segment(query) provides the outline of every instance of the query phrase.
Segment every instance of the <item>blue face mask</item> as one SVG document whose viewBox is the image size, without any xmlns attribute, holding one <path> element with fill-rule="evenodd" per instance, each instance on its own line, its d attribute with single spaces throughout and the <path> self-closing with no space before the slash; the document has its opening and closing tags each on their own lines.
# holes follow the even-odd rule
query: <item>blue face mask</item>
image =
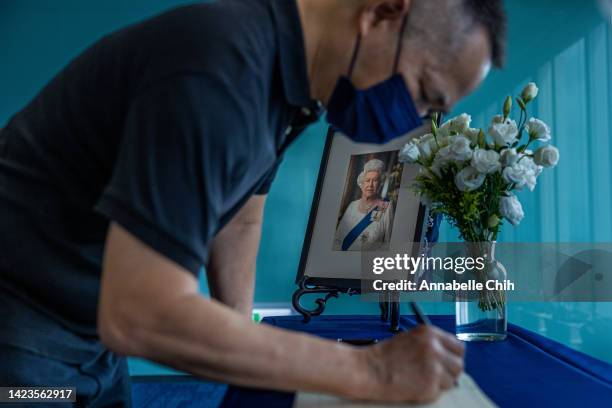
<svg viewBox="0 0 612 408">
<path fill-rule="evenodd" d="M 339 79 L 328 104 L 327 111 L 327 121 L 341 132 L 354 141 L 368 143 L 385 143 L 418 127 L 422 124 L 422 120 L 417 111 L 409 91 L 401 74 L 397 70 L 402 43 L 403 32 L 406 24 L 406 18 L 404 18 L 401 28 L 391 77 L 369 88 L 361 90 L 355 88 L 350 79 L 356 60 L 360 45 L 360 35 L 358 35 L 347 76 L 343 76 Z"/>
</svg>

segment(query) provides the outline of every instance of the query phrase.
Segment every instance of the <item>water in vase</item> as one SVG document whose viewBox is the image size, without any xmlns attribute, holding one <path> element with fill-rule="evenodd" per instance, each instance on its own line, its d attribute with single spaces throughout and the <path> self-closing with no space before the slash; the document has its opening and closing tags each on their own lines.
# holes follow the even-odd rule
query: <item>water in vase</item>
<svg viewBox="0 0 612 408">
<path fill-rule="evenodd" d="M 507 331 L 507 315 L 505 307 L 501 307 L 502 310 L 493 310 L 485 311 L 481 310 L 478 301 L 456 301 L 456 335 L 458 339 L 465 341 L 496 341 L 505 339 Z"/>
<path fill-rule="evenodd" d="M 505 267 L 495 259 L 495 242 L 481 242 L 479 243 L 466 243 L 466 251 L 472 258 L 482 257 L 486 260 L 484 264 L 484 269 L 472 275 L 463 277 L 467 279 L 471 279 L 482 284 L 483 289 L 474 293 L 458 293 L 456 303 L 456 335 L 458 339 L 465 341 L 497 341 L 505 339 L 507 335 L 507 323 L 506 294 L 504 290 L 486 288 L 486 281 L 505 282 L 507 275 Z"/>
</svg>

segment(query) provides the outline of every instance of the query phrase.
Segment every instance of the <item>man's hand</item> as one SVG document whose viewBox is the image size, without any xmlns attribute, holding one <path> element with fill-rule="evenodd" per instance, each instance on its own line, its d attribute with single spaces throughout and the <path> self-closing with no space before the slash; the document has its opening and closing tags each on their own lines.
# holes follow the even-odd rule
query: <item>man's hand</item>
<svg viewBox="0 0 612 408">
<path fill-rule="evenodd" d="M 263 212 L 266 195 L 253 195 L 222 230 L 215 236 L 212 247 L 207 272 L 208 283 L 210 291 L 212 297 L 251 318 L 254 289 L 255 266 L 260 241 Z"/>
<path fill-rule="evenodd" d="M 463 370 L 464 345 L 452 336 L 432 326 L 421 325 L 408 332 L 397 335 L 389 340 L 364 349 L 369 366 L 369 370 L 374 376 L 371 381 L 372 386 L 361 398 L 370 400 L 427 402 L 436 399 L 441 392 L 452 387 Z"/>
</svg>

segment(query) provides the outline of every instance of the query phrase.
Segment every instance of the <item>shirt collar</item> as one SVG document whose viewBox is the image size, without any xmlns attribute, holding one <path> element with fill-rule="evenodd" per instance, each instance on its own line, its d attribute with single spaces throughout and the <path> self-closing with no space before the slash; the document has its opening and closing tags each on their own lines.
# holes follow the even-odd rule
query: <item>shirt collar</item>
<svg viewBox="0 0 612 408">
<path fill-rule="evenodd" d="M 298 106 L 306 106 L 312 103 L 309 87 L 309 80 L 307 75 L 305 50 L 302 29 L 296 2 L 295 0 L 271 0 L 272 12 L 276 27 L 280 65 L 283 86 L 286 99 L 291 105 Z"/>
</svg>

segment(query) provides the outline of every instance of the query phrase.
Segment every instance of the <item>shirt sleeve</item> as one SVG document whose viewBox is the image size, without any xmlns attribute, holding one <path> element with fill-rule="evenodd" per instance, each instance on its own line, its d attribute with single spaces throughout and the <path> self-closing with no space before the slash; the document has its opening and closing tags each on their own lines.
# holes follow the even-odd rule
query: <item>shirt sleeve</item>
<svg viewBox="0 0 612 408">
<path fill-rule="evenodd" d="M 266 195 L 269 193 L 272 184 L 275 178 L 282 161 L 282 158 L 279 158 L 274 166 L 269 170 L 264 179 L 262 183 L 255 192 L 254 194 L 259 195 Z"/>
<path fill-rule="evenodd" d="M 222 96 L 215 89 L 215 83 L 207 83 L 196 77 L 178 77 L 150 87 L 132 101 L 124 123 L 124 133 L 111 179 L 96 205 L 96 210 L 120 225 L 147 245 L 196 275 L 208 259 L 209 244 L 216 233 L 227 204 L 228 186 L 239 183 L 241 178 L 240 170 L 245 171 L 239 148 L 232 149 L 232 141 L 225 137 L 214 137 L 214 135 L 237 135 L 241 126 L 246 126 L 247 119 L 229 100 L 221 114 L 217 111 L 211 113 L 210 99 L 211 95 L 217 103 Z"/>
</svg>

